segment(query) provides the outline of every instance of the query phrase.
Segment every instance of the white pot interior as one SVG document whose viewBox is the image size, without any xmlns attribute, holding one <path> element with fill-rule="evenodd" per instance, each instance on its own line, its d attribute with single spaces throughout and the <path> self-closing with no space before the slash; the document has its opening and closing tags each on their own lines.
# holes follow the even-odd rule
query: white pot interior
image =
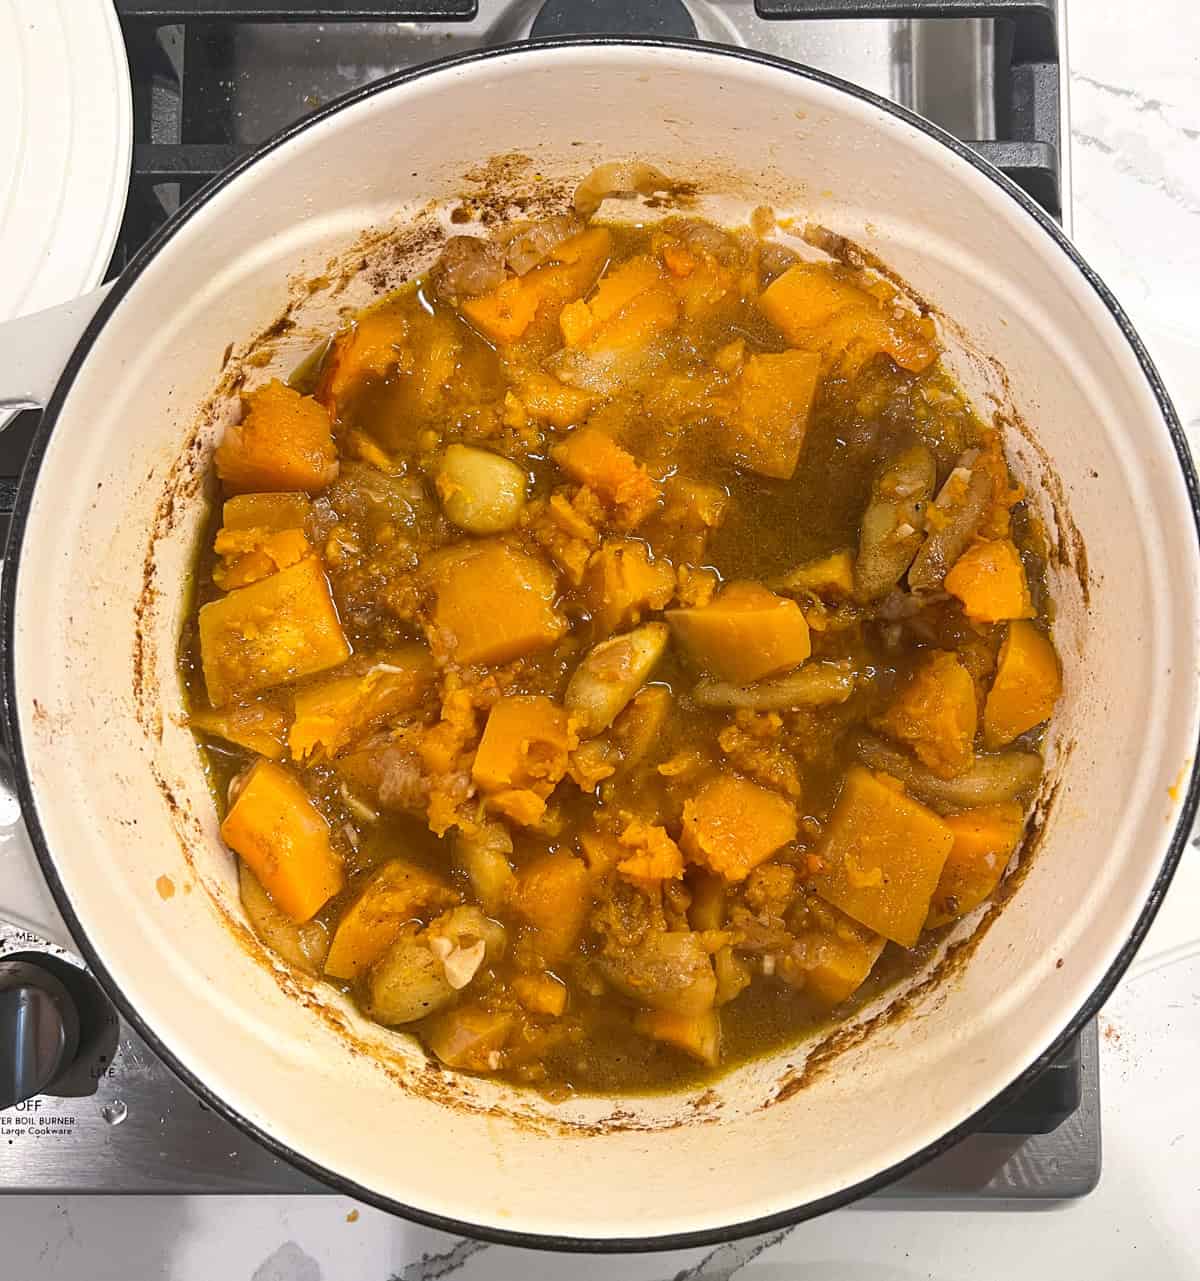
<svg viewBox="0 0 1200 1281">
<path fill-rule="evenodd" d="M 452 66 L 355 102 L 270 153 L 191 215 L 120 300 L 73 381 L 46 450 L 25 531 L 16 590 L 15 697 L 37 814 L 66 896 L 115 984 L 172 1056 L 241 1115 L 292 1150 L 383 1198 L 495 1231 L 622 1239 L 709 1230 L 762 1218 L 840 1192 L 931 1144 L 993 1097 L 1051 1043 L 1113 965 L 1164 862 L 1196 734 L 1197 553 L 1188 493 L 1159 405 L 1118 323 L 1078 267 L 1005 191 L 937 141 L 870 103 L 780 67 L 699 50 L 597 45 L 526 50 Z M 218 414 L 195 415 L 217 384 L 226 345 L 264 330 L 289 304 L 289 277 L 316 276 L 367 227 L 395 230 L 367 248 L 390 282 L 437 253 L 435 240 L 402 232 L 433 201 L 444 215 L 482 161 L 514 152 L 531 158 L 492 167 L 492 185 L 559 198 L 598 161 L 641 158 L 718 196 L 702 207 L 739 220 L 757 203 L 824 225 L 871 249 L 944 313 L 955 363 L 985 412 L 996 406 L 1027 423 L 1054 466 L 1017 430 L 1009 436 L 1014 461 L 1072 562 L 1053 573 L 1067 694 L 1056 729 L 1055 797 L 1033 866 L 965 966 L 913 996 L 912 1005 L 768 1107 L 805 1058 L 803 1048 L 728 1074 L 703 1096 L 559 1103 L 441 1073 L 403 1039 L 363 1023 L 330 992 L 277 973 L 228 917 L 240 918 L 232 861 L 217 840 L 214 810 L 182 712 L 174 655 L 186 574 L 204 514 L 203 476 Z M 274 356 L 281 366 L 366 285 L 361 274 L 348 290 L 310 299 Z M 155 884 L 165 873 L 180 891 L 165 899 Z"/>
</svg>

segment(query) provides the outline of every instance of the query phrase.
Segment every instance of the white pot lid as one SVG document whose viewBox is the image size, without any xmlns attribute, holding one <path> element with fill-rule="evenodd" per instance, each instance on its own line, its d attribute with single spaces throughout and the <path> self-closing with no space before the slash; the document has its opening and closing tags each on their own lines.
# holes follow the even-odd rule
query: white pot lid
<svg viewBox="0 0 1200 1281">
<path fill-rule="evenodd" d="M 111 0 L 0 0 L 0 189 L 0 321 L 65 302 L 99 284 L 109 263 L 124 214 L 132 151 L 132 115 L 129 73 L 122 33 Z"/>
</svg>

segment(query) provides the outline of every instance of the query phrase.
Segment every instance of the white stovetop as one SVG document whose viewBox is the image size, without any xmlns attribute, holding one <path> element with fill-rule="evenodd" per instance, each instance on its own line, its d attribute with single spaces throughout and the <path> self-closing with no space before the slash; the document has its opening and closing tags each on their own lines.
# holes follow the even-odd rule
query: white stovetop
<svg viewBox="0 0 1200 1281">
<path fill-rule="evenodd" d="M 1019 1270 L 1024 1276 L 1161 1281 L 1200 1278 L 1200 1089 L 1200 954 L 1181 945 L 1200 936 L 1200 851 L 1191 848 L 1138 963 L 1101 1018 L 1104 1173 L 1096 1193 L 1059 1209 L 1018 1212 L 849 1208 L 784 1233 L 713 1250 L 604 1260 L 536 1254 L 456 1240 L 335 1197 L 0 1198 L 0 1276 L 13 1281 L 151 1281 L 433 1281 L 453 1273 L 456 1281 L 550 1281 L 567 1275 L 579 1281 L 727 1281 L 735 1272 L 742 1281 L 1007 1281 Z M 1069 0 L 1075 239 L 1130 312 L 1159 364 L 1194 444 L 1200 450 L 1200 13 L 1194 0 Z"/>
</svg>

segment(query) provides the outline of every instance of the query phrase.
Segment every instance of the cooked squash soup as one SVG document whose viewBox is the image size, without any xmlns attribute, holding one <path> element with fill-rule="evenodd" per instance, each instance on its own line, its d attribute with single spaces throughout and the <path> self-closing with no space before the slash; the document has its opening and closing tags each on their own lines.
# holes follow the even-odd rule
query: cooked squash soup
<svg viewBox="0 0 1200 1281">
<path fill-rule="evenodd" d="M 253 388 L 213 458 L 223 498 L 196 567 L 196 605 L 180 646 L 193 727 L 205 749 L 250 923 L 284 962 L 347 991 L 372 1020 L 411 1033 L 442 1065 L 560 1092 L 675 1087 L 825 1028 L 922 963 L 943 931 L 988 900 L 1013 860 L 1043 767 L 1038 745 L 1061 689 L 1036 532 L 993 426 L 983 423 L 940 364 L 936 330 L 883 279 L 755 235 L 678 217 L 634 228 L 566 217 L 450 240 L 430 275 L 360 314 L 291 380 Z"/>
</svg>

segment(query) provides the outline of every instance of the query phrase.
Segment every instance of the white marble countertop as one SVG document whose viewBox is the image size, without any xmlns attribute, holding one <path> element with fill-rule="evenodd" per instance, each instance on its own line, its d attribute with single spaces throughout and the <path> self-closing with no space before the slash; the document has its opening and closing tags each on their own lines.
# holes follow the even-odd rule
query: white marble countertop
<svg viewBox="0 0 1200 1281">
<path fill-rule="evenodd" d="M 0 1276 L 6 1281 L 62 1281 L 166 1278 L 175 1281 L 431 1281 L 454 1274 L 457 1281 L 504 1281 L 690 1279 L 757 1281 L 991 1281 L 1014 1274 L 1091 1278 L 1200 1278 L 1200 1092 L 1195 1089 L 1195 1064 L 1200 1061 L 1200 960 L 1166 965 L 1148 956 L 1121 988 L 1101 1019 L 1104 1173 L 1098 1190 L 1084 1200 L 1050 1210 L 969 1212 L 854 1207 L 774 1236 L 705 1251 L 614 1259 L 572 1258 L 481 1245 L 427 1231 L 338 1197 L 0 1198 Z M 1075 240 L 1129 311 L 1158 362 L 1194 445 L 1200 445 L 1200 10 L 1194 0 L 1069 0 Z M 1200 852 L 1189 850 L 1155 935 L 1169 943 L 1200 902 Z"/>
</svg>

